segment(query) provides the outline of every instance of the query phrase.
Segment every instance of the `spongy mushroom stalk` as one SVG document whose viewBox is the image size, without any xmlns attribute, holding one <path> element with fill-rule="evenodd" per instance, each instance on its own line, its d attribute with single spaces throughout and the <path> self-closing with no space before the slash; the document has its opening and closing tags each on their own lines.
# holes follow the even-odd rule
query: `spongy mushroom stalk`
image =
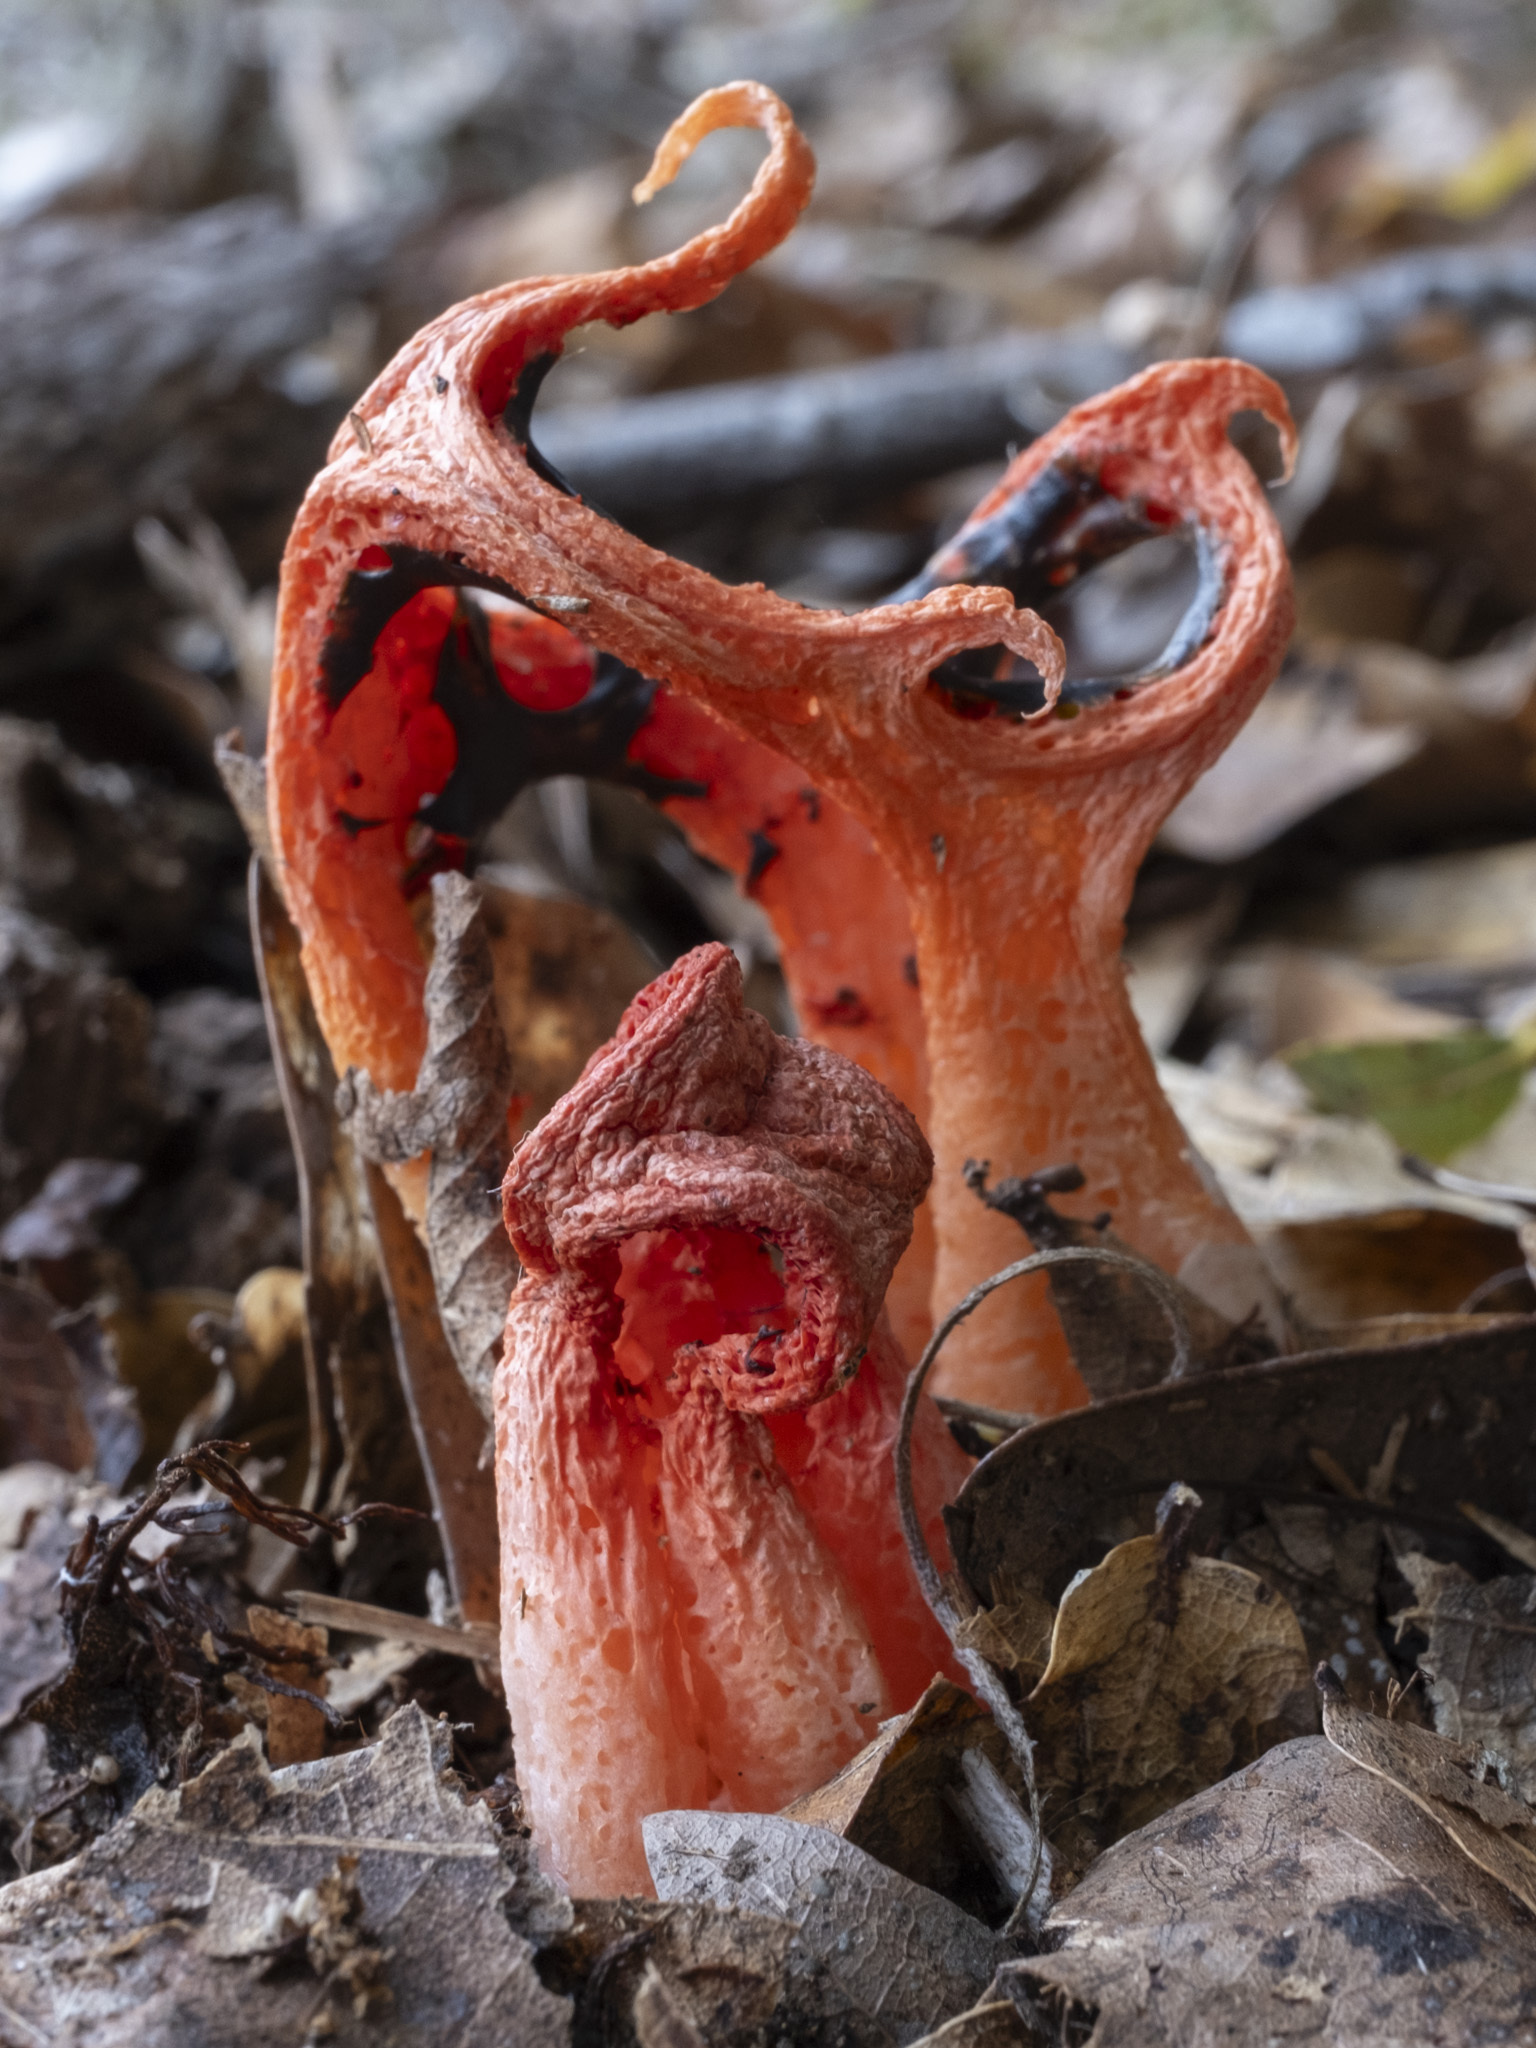
<svg viewBox="0 0 1536 2048">
<path fill-rule="evenodd" d="M 906 1369 L 880 1320 L 882 1299 L 927 1181 L 929 1151 L 910 1113 L 860 1068 L 830 1051 L 779 1037 L 743 1003 L 740 967 L 726 947 L 697 948 L 635 1000 L 614 1039 L 512 1158 L 503 1206 L 524 1274 L 512 1298 L 496 1392 L 496 1480 L 501 1523 L 502 1657 L 520 1783 L 544 1861 L 576 1891 L 647 1890 L 639 1823 L 649 1812 L 681 1806 L 774 1810 L 825 1780 L 948 1660 L 948 1645 L 925 1605 L 900 1535 L 891 1451 Z M 965 1464 L 931 1406 L 918 1428 L 922 1505 L 933 1540 L 943 1542 L 938 1511 Z"/>
</svg>

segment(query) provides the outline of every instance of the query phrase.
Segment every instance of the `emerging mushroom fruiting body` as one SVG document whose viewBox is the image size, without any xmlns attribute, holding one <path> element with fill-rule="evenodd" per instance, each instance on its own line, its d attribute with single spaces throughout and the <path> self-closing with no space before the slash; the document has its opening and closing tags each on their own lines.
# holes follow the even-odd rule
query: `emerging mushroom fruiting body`
<svg viewBox="0 0 1536 2048">
<path fill-rule="evenodd" d="M 927 1181 L 928 1151 L 912 1116 L 856 1065 L 820 1048 L 779 1038 L 742 1001 L 740 968 L 727 948 L 708 945 L 688 955 L 633 1002 L 615 1038 L 514 1156 L 503 1191 L 506 1220 L 524 1270 L 512 1300 L 496 1390 L 496 1458 L 502 1541 L 502 1657 L 521 1784 L 545 1862 L 574 1889 L 607 1894 L 648 1889 L 639 1821 L 669 1806 L 773 1810 L 831 1775 L 892 1709 L 911 1704 L 948 1652 L 911 1572 L 897 1517 L 890 1453 L 906 1370 L 878 1318 L 885 1288 Z M 932 1409 L 920 1427 L 924 1512 L 937 1536 L 938 1510 L 964 1463 Z"/>
<path fill-rule="evenodd" d="M 498 789 L 494 765 L 517 753 L 517 773 L 604 772 L 646 788 L 760 893 L 777 922 L 796 994 L 817 986 L 814 939 L 869 961 L 868 985 L 824 970 L 801 1025 L 847 1046 L 918 1106 L 925 1050 L 935 1159 L 933 1302 L 943 1309 L 1014 1253 L 1009 1225 L 978 1210 L 961 1178 L 968 1156 L 1013 1176 L 1071 1157 L 1129 1244 L 1241 1310 L 1245 1234 L 1189 1154 L 1137 1032 L 1121 981 L 1118 934 L 1134 871 L 1160 820 L 1246 716 L 1280 661 L 1291 618 L 1284 550 L 1260 488 L 1225 431 L 1234 410 L 1261 410 L 1291 435 L 1283 398 L 1267 378 L 1231 361 L 1162 364 L 1071 415 L 1027 452 L 907 599 L 852 616 L 807 610 L 754 586 L 728 586 L 626 534 L 574 495 L 538 456 L 528 434 L 533 395 L 571 328 L 702 304 L 787 232 L 810 192 L 811 158 L 781 102 L 760 86 L 733 85 L 702 96 L 663 141 L 646 196 L 714 126 L 755 123 L 771 141 L 750 193 L 727 222 L 658 262 L 589 277 L 524 280 L 458 306 L 422 331 L 365 394 L 299 516 L 284 567 L 271 751 L 273 833 L 322 1020 L 339 1063 L 364 1065 L 382 1087 L 409 1087 L 420 1055 L 422 956 L 410 898 L 435 863 L 457 862 Z M 1188 534 L 1202 557 L 1201 594 L 1151 675 L 1066 690 L 1060 643 L 1029 609 L 1094 561 L 1144 535 Z M 1083 1398 L 1043 1290 L 1012 1289 L 976 1314 L 943 1360 L 942 1387 L 998 1406 L 1047 1411 Z M 729 721 L 739 736 L 716 755 L 750 778 L 755 751 L 783 830 L 743 857 L 719 764 L 707 789 L 688 773 L 683 698 Z M 549 668 L 587 684 L 508 740 L 510 638 L 544 635 Z M 489 623 L 453 594 L 467 585 L 522 604 Z M 577 625 L 587 664 L 566 660 L 544 606 Z M 817 806 L 848 877 L 816 857 Z"/>
</svg>

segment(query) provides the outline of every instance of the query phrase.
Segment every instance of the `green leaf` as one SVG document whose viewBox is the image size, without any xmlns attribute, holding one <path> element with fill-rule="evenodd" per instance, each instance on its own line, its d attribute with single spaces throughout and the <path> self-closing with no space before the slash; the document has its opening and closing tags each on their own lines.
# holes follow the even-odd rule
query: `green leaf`
<svg viewBox="0 0 1536 2048">
<path fill-rule="evenodd" d="M 1490 1130 L 1514 1103 L 1529 1056 L 1529 1048 L 1482 1030 L 1472 1029 L 1442 1038 L 1353 1044 L 1307 1044 L 1282 1055 L 1310 1092 L 1317 1107 L 1325 1112 L 1372 1118 L 1385 1127 L 1401 1148 L 1435 1162 L 1443 1161 Z"/>
</svg>

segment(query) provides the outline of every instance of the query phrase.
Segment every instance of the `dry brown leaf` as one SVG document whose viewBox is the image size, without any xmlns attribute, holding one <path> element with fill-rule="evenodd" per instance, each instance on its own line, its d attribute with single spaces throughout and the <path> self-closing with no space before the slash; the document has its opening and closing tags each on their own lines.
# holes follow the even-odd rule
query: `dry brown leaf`
<svg viewBox="0 0 1536 2048">
<path fill-rule="evenodd" d="M 1218 887 L 1211 901 L 1194 910 L 1159 918 L 1128 933 L 1122 948 L 1128 994 L 1144 1041 L 1156 1057 L 1165 1056 L 1176 1041 L 1209 980 L 1217 953 L 1239 924 L 1248 894 L 1245 883 L 1229 880 Z"/>
<path fill-rule="evenodd" d="M 429 1256 L 381 1167 L 369 1163 L 365 1173 L 401 1383 L 423 1461 L 453 1598 L 464 1621 L 485 1626 L 493 1635 L 499 1616 L 500 1572 L 494 1478 L 487 1453 L 487 1423 L 445 1329 Z M 475 1262 L 476 1288 L 499 1268 L 500 1254 Z M 494 1293 L 481 1290 L 483 1299 L 494 1302 Z"/>
<path fill-rule="evenodd" d="M 1367 1698 L 1386 1691 L 1396 1674 L 1377 1629 L 1378 1585 L 1382 1560 L 1382 1530 L 1376 1521 L 1341 1516 L 1331 1503 L 1265 1501 L 1261 1523 L 1243 1532 L 1226 1550 L 1230 1559 L 1256 1570 L 1288 1597 L 1311 1651 L 1324 1651 L 1352 1697 Z M 1413 1719 L 1421 1718 L 1415 1693 L 1402 1708 Z"/>
<path fill-rule="evenodd" d="M 785 1919 L 798 1929 L 791 1974 L 823 1969 L 840 1999 L 880 2029 L 874 2036 L 905 2048 L 940 2022 L 976 2003 L 1008 1950 L 987 1928 L 937 1893 L 913 1882 L 829 1831 L 773 1815 L 680 1811 L 650 1816 L 643 1824 L 646 1853 L 660 1898 L 744 1909 Z"/>
<path fill-rule="evenodd" d="M 708 2048 L 708 2044 L 658 1970 L 648 1963 L 634 1999 L 633 2020 L 639 2048 Z"/>
<path fill-rule="evenodd" d="M 1536 1924 L 1507 1892 L 1453 1848 L 1442 1831 L 1398 1789 L 1355 1768 L 1319 1737 L 1291 1742 L 1110 1848 L 1047 1922 L 1061 1948 L 1007 1967 L 999 1981 L 1037 2021 L 1044 2039 L 1091 2041 L 1092 2048 L 1194 2048 L 1221 2042 L 1315 2044 L 1315 2048 L 1402 2048 L 1405 2043 L 1531 2042 Z"/>
<path fill-rule="evenodd" d="M 571 899 L 536 897 L 443 873 L 433 881 L 433 955 L 424 993 L 428 1045 L 412 1091 L 380 1093 L 365 1073 L 348 1072 L 337 1095 L 346 1133 L 371 1162 L 400 1164 L 431 1151 L 423 1227 L 444 1335 L 481 1410 L 489 1418 L 491 1381 L 500 1355 L 507 1304 L 519 1270 L 504 1229 L 497 1195 L 511 1150 L 513 1125 L 531 1128 L 577 1078 L 591 1053 L 612 1034 L 630 997 L 652 976 L 653 965 L 616 917 Z"/>
<path fill-rule="evenodd" d="M 543 1946 L 538 1962 L 544 1983 L 574 1999 L 573 2032 L 576 2041 L 657 2048 L 673 2040 L 701 2039 L 711 2048 L 777 2048 L 780 2043 L 837 2042 L 848 2048 L 878 2048 L 889 2036 L 840 1997 L 820 1967 L 802 1963 L 791 1982 L 791 1965 L 798 1939 L 794 1926 L 776 1917 L 703 1905 L 625 1898 L 572 1901 L 572 1923 Z"/>
<path fill-rule="evenodd" d="M 1379 978 L 1349 957 L 1299 945 L 1274 942 L 1246 948 L 1227 965 L 1216 1001 L 1224 1008 L 1235 1006 L 1242 1014 L 1246 1038 L 1265 1057 L 1300 1042 L 1356 1043 L 1441 1037 L 1465 1025 L 1465 1018 L 1395 997 Z"/>
<path fill-rule="evenodd" d="M 958 1647 L 977 1650 L 1000 1669 L 1015 1672 L 1032 1685 L 1043 1675 L 1050 1656 L 1050 1644 L 1057 1610 L 1033 1587 L 1004 1572 L 993 1584 L 993 1603 L 965 1616 L 955 1637 Z"/>
<path fill-rule="evenodd" d="M 124 1382 L 134 1390 L 142 1423 L 143 1447 L 130 1475 L 135 1483 L 145 1483 L 161 1458 L 169 1454 L 184 1419 L 214 1392 L 218 1369 L 189 1332 L 194 1319 L 203 1316 L 229 1321 L 234 1311 L 233 1297 L 211 1288 L 175 1288 L 159 1289 L 109 1308 L 102 1320 L 114 1346 Z"/>
<path fill-rule="evenodd" d="M 306 1626 L 290 1616 L 270 1608 L 254 1606 L 247 1611 L 247 1630 L 268 1654 L 263 1659 L 272 1677 L 287 1686 L 322 1697 L 327 1693 L 326 1672 L 327 1631 L 322 1627 Z M 325 1752 L 327 1726 L 324 1712 L 308 1702 L 282 1693 L 269 1694 L 265 1714 L 268 1759 L 273 1768 L 319 1759 Z"/>
<path fill-rule="evenodd" d="M 243 734 L 236 728 L 217 737 L 212 748 L 214 764 L 252 849 L 275 884 L 280 872 L 272 844 L 268 819 L 266 760 L 247 754 Z"/>
<path fill-rule="evenodd" d="M 302 1345 L 304 1322 L 304 1276 L 298 1268 L 276 1266 L 259 1269 L 242 1285 L 235 1299 L 236 1316 L 262 1370 L 269 1369 L 291 1349 Z"/>
<path fill-rule="evenodd" d="M 72 1382 L 67 1351 L 51 1327 L 51 1305 L 28 1289 L 0 1280 L 0 1343 L 5 1349 L 5 1373 L 0 1378 L 0 1459 L 3 1463 L 42 1462 L 73 1473 L 88 1470 L 93 1460 L 94 1442 Z"/>
<path fill-rule="evenodd" d="M 480 883 L 494 976 L 495 1006 L 512 1062 L 512 1093 L 521 1106 L 521 1127 L 531 1130 L 575 1081 L 593 1051 L 611 1037 L 630 999 L 655 976 L 656 963 L 613 913 L 563 896 L 538 896 Z"/>
<path fill-rule="evenodd" d="M 346 2045 L 406 2040 L 426 2048 L 494 2048 L 567 2042 L 569 2007 L 540 1983 L 524 1933 L 561 1926 L 570 1909 L 513 1859 L 484 1806 L 466 1803 L 445 1770 L 449 1738 L 412 1705 L 395 1714 L 376 1744 L 324 1762 L 270 1774 L 249 1736 L 177 1791 L 154 1790 L 122 1821 L 74 1860 L 0 1890 L 0 2037 L 33 2048 L 180 2048 L 189 2040 L 239 2040 L 245 2048 L 289 2048 L 307 2038 Z"/>
<path fill-rule="evenodd" d="M 1283 1741 L 1315 1728 L 1306 1645 L 1290 1606 L 1255 1574 L 1214 1558 L 1180 1556 L 1179 1520 L 1184 1539 L 1199 1502 L 1183 1488 L 1158 1536 L 1133 1538 L 1072 1582 L 1059 1605 L 1046 1672 L 1026 1702 L 1026 1718 L 1035 1741 L 1047 1832 L 1076 1868 L 1084 1867 L 1100 1849 Z"/>
<path fill-rule="evenodd" d="M 127 982 L 105 974 L 61 932 L 7 903 L 0 905 L 0 1013 L 6 1024 L 0 1049 L 0 1119 L 7 1141 L 0 1163 L 0 1205 L 8 1212 L 37 1192 L 53 1167 L 68 1158 L 129 1159 L 145 1156 L 163 1132 L 165 1117 L 150 1058 L 154 1013 L 145 998 Z"/>
<path fill-rule="evenodd" d="M 1472 1218 L 1416 1207 L 1410 1198 L 1395 1210 L 1373 1203 L 1379 1213 L 1282 1222 L 1264 1233 L 1265 1252 L 1278 1280 L 1308 1323 L 1318 1327 L 1408 1312 L 1424 1316 L 1452 1313 L 1479 1285 L 1521 1263 L 1512 1231 Z M 1315 1162 L 1326 1177 L 1330 1163 L 1320 1155 Z M 1350 1136 L 1344 1149 L 1361 1153 Z M 1396 1155 L 1391 1139 L 1384 1143 Z"/>
<path fill-rule="evenodd" d="M 1437 1732 L 1453 1741 L 1472 1743 L 1495 1759 L 1505 1788 L 1536 1804 L 1536 1576 L 1521 1573 L 1478 1582 L 1458 1566 L 1440 1564 L 1417 1552 L 1399 1558 L 1399 1567 L 1413 1588 L 1414 1602 L 1392 1618 L 1400 1637 L 1412 1628 L 1422 1631 L 1428 1641 L 1418 1657 Z"/>
<path fill-rule="evenodd" d="M 1422 734 L 1409 725 L 1366 725 L 1327 670 L 1294 668 L 1274 684 L 1247 725 L 1171 814 L 1162 831 L 1163 843 L 1191 858 L 1220 865 L 1246 858 L 1325 805 L 1397 767 L 1422 746 Z"/>
<path fill-rule="evenodd" d="M 1454 1743 L 1423 1728 L 1383 1719 L 1349 1703 L 1329 1666 L 1318 1668 L 1325 1735 L 1345 1756 L 1399 1788 L 1433 1819 L 1471 1860 L 1505 1886 L 1532 1914 L 1536 1914 L 1536 1812 L 1483 1775 L 1488 1767 L 1474 1744 Z"/>
<path fill-rule="evenodd" d="M 782 1810 L 787 1819 L 828 1829 L 879 1856 L 881 1852 L 862 1837 L 861 1826 L 878 1813 L 891 1832 L 902 1832 L 916 1787 L 912 1765 L 921 1761 L 930 1776 L 939 1754 L 952 1758 L 987 1725 L 990 1718 L 981 1704 L 945 1678 L 936 1677 L 911 1711 L 883 1722 L 877 1735 L 831 1779 Z"/>
<path fill-rule="evenodd" d="M 37 1461 L 71 1472 L 88 1473 L 119 1486 L 136 1460 L 143 1435 L 132 1388 L 120 1380 L 115 1352 L 93 1312 L 65 1315 L 49 1296 L 7 1278 L 0 1283 L 0 1466 Z"/>
<path fill-rule="evenodd" d="M 878 1735 L 834 1777 L 784 1810 L 784 1818 L 833 1831 L 885 1865 L 992 1923 L 1006 1918 L 1029 1875 L 1016 1869 L 1026 1837 L 1032 1845 L 1028 1820 L 1018 1801 L 1024 1790 L 1000 1730 L 981 1703 L 942 1677 L 936 1677 L 913 1709 L 882 1724 Z M 978 1796 L 972 1781 L 980 1767 L 987 1790 Z M 980 1812 L 975 1802 L 992 1798 Z"/>
<path fill-rule="evenodd" d="M 1473 851 L 1444 853 L 1367 868 L 1305 907 L 1292 921 L 1309 927 L 1307 934 L 1384 968 L 1431 962 L 1480 969 L 1507 967 L 1523 970 L 1536 952 L 1536 914 L 1531 882 L 1536 873 L 1536 841 L 1527 840 Z"/>
<path fill-rule="evenodd" d="M 1158 1061 L 1159 1078 L 1191 1142 L 1216 1173 L 1227 1198 L 1274 1263 L 1289 1262 L 1279 1281 L 1286 1290 L 1313 1289 L 1298 1303 L 1303 1317 L 1314 1324 L 1372 1313 L 1454 1310 L 1462 1298 L 1449 1290 L 1470 1269 L 1480 1278 L 1486 1257 L 1522 1219 L 1517 1206 L 1428 1183 L 1406 1171 L 1395 1143 L 1381 1126 L 1359 1117 L 1321 1114 L 1301 1106 L 1299 1083 L 1257 1068 L 1229 1039 L 1221 1072 L 1170 1059 Z M 1330 1257 L 1331 1235 L 1353 1231 L 1355 1242 Z M 1350 1273 L 1351 1256 L 1365 1266 L 1357 1282 Z"/>
</svg>

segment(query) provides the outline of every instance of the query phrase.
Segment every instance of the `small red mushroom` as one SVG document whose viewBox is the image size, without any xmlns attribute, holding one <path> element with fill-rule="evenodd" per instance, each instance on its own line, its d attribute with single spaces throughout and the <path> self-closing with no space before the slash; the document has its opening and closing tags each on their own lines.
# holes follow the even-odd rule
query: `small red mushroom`
<svg viewBox="0 0 1536 2048">
<path fill-rule="evenodd" d="M 615 1037 L 515 1154 L 503 1187 L 506 1222 L 522 1265 L 496 1384 L 496 1469 L 502 1545 L 502 1658 L 521 1786 L 545 1863 L 573 1889 L 606 1894 L 649 1889 L 639 1824 L 647 1813 L 681 1805 L 773 1810 L 826 1779 L 867 1739 L 879 1717 L 913 1702 L 949 1650 L 921 1595 L 900 1531 L 891 1461 L 906 1371 L 879 1312 L 928 1178 L 929 1152 L 912 1115 L 860 1068 L 827 1049 L 779 1037 L 743 1004 L 740 966 L 726 947 L 694 950 L 633 1001 Z M 919 1423 L 921 1511 L 939 1541 L 939 1511 L 965 1464 L 931 1406 Z"/>
</svg>

